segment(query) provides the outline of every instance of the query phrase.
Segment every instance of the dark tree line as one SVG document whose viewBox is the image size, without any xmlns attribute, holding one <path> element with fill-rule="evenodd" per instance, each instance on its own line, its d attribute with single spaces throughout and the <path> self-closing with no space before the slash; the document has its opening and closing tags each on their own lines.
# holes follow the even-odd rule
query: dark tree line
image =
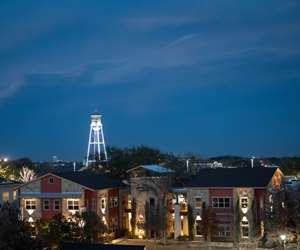
<svg viewBox="0 0 300 250">
<path fill-rule="evenodd" d="M 114 175 L 124 175 L 128 169 L 141 165 L 152 164 L 158 164 L 172 168 L 178 172 L 185 172 L 185 162 L 179 157 L 173 154 L 169 153 L 162 153 L 160 150 L 141 145 L 143 146 L 127 148 L 109 147 L 108 150 L 108 154 L 110 159 L 109 164 L 111 170 Z"/>
<path fill-rule="evenodd" d="M 172 168 L 180 175 L 186 174 L 186 160 L 188 159 L 191 167 L 195 164 L 203 162 L 210 162 L 217 161 L 222 163 L 226 166 L 251 167 L 250 157 L 230 156 L 225 156 L 213 157 L 205 160 L 195 154 L 187 154 L 181 155 L 162 152 L 158 149 L 142 145 L 141 146 L 125 148 L 115 147 L 108 147 L 107 149 L 109 160 L 108 164 L 112 175 L 117 176 L 124 176 L 127 170 L 138 165 L 151 164 L 158 164 Z M 24 157 L 13 161 L 5 162 L 0 162 L 0 176 L 8 178 L 11 174 L 17 176 L 21 168 L 24 166 L 37 172 L 43 170 L 51 171 L 51 164 L 46 162 L 42 163 L 34 163 L 28 158 Z M 254 167 L 261 167 L 261 164 L 274 165 L 278 165 L 286 175 L 300 175 L 300 157 L 284 157 L 280 158 L 272 157 L 267 158 L 256 158 L 254 161 Z M 1 171 L 1 169 L 5 169 L 6 167 L 7 171 Z M 57 171 L 60 169 L 54 169 Z"/>
</svg>

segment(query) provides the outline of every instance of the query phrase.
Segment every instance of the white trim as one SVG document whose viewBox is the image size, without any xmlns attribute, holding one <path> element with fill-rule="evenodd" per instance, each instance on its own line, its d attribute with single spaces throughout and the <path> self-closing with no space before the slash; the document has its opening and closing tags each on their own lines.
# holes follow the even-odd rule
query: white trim
<svg viewBox="0 0 300 250">
<path fill-rule="evenodd" d="M 232 208 L 232 197 L 228 196 L 212 196 L 211 199 L 211 207 L 217 209 L 227 209 Z M 215 198 L 220 199 L 218 198 L 229 199 L 229 207 L 225 207 L 225 199 L 224 201 L 224 207 L 216 207 L 212 204 L 215 204 L 213 203 L 213 199 L 217 199 Z M 218 203 L 219 205 L 219 200 Z"/>
</svg>

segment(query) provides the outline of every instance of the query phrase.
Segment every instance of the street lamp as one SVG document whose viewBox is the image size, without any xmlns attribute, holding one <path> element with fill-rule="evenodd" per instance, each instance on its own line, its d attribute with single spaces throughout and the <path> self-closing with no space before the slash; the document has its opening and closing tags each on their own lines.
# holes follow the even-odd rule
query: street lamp
<svg viewBox="0 0 300 250">
<path fill-rule="evenodd" d="M 281 234 L 280 237 L 281 241 L 283 245 L 284 250 L 286 250 L 287 236 L 285 234 Z"/>
</svg>

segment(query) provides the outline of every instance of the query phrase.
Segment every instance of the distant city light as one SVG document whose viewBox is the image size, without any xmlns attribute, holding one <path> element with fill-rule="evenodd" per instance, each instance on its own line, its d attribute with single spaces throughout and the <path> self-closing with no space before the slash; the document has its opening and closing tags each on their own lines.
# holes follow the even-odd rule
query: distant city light
<svg viewBox="0 0 300 250">
<path fill-rule="evenodd" d="M 1 158 L 0 156 L 0 162 L 3 161 L 4 162 L 8 162 L 8 158 L 6 157 Z"/>
</svg>

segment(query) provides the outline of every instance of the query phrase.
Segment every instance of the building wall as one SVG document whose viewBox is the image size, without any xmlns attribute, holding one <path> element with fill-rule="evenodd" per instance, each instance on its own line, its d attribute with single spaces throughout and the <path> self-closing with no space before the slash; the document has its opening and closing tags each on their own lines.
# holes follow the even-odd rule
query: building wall
<svg viewBox="0 0 300 250">
<path fill-rule="evenodd" d="M 231 188 L 210 188 L 209 191 L 209 206 L 212 207 L 214 210 L 216 214 L 216 218 L 218 230 L 219 231 L 221 227 L 228 227 L 228 228 L 230 232 L 230 236 L 222 237 L 224 236 L 219 236 L 219 232 L 218 232 L 213 236 L 211 237 L 215 240 L 226 241 L 232 241 L 234 234 L 234 202 L 233 189 Z M 213 208 L 213 202 L 213 198 L 215 198 L 216 197 L 229 197 L 230 199 L 230 207 L 228 208 Z"/>
<path fill-rule="evenodd" d="M 131 206 L 131 197 L 129 189 L 125 188 L 121 189 L 120 190 L 120 202 L 119 217 L 121 218 L 122 222 L 120 225 L 122 229 L 126 229 L 129 231 L 131 231 L 131 219 L 132 215 Z"/>
<path fill-rule="evenodd" d="M 108 214 L 108 190 L 106 189 L 100 189 L 102 190 L 97 190 L 97 213 L 101 218 L 102 216 L 104 224 L 108 226 L 109 217 Z M 102 199 L 104 202 L 104 207 L 102 207 Z"/>
<path fill-rule="evenodd" d="M 167 191 L 164 184 L 167 181 L 162 177 L 132 177 L 130 180 L 130 184 L 131 198 L 135 200 L 136 206 L 136 221 L 138 225 L 144 225 L 146 218 L 145 214 L 145 210 L 146 202 L 150 202 L 150 198 L 153 198 L 156 206 L 162 200 L 164 196 L 167 200 Z M 145 232 L 145 229 L 141 226 L 136 228 L 135 235 L 139 237 L 144 237 L 151 234 L 149 232 Z"/>
<path fill-rule="evenodd" d="M 234 191 L 234 207 L 233 205 L 234 211 L 234 232 L 237 239 L 238 237 L 240 241 L 247 241 L 253 238 L 254 229 L 255 225 L 256 213 L 256 201 L 255 192 L 253 188 L 235 188 Z M 242 235 L 242 226 L 243 220 L 247 220 L 249 230 L 249 234 L 248 238 Z M 247 198 L 248 202 L 248 207 L 242 208 L 242 200 L 243 198 Z"/>
<path fill-rule="evenodd" d="M 256 211 L 258 219 L 259 222 L 263 221 L 264 215 L 265 203 L 267 194 L 267 190 L 265 189 L 255 189 L 254 192 L 256 203 L 256 205 L 257 211 Z"/>
<path fill-rule="evenodd" d="M 189 205 L 193 208 L 193 214 L 195 218 L 198 215 L 202 216 L 203 209 L 203 206 L 209 207 L 209 190 L 206 188 L 189 188 L 187 191 L 187 201 Z M 196 202 L 196 198 L 201 198 L 202 202 L 203 202 L 202 207 L 202 208 L 196 207 L 195 200 Z"/>
<path fill-rule="evenodd" d="M 119 208 L 120 208 L 119 204 L 120 202 L 119 189 L 109 189 L 108 192 L 108 224 L 111 230 L 115 231 L 117 227 L 119 230 L 121 223 L 119 213 Z M 113 199 L 117 199 L 117 203 L 114 202 Z M 116 207 L 115 205 L 116 203 Z"/>
<path fill-rule="evenodd" d="M 67 218 L 71 216 L 76 212 L 74 211 L 72 211 L 68 209 L 68 199 L 73 199 L 71 198 L 62 198 L 62 215 Z M 85 206 L 84 191 L 82 191 L 82 194 L 80 198 L 78 198 L 79 200 L 79 210 L 78 212 L 80 213 L 85 210 Z"/>
<path fill-rule="evenodd" d="M 98 210 L 97 201 L 97 193 L 96 191 L 86 190 L 84 191 L 85 195 L 85 205 L 86 209 L 89 209 L 95 212 L 99 211 Z"/>
<path fill-rule="evenodd" d="M 48 175 L 40 179 L 41 187 L 41 192 L 44 193 L 60 193 L 62 191 L 61 182 L 61 178 L 53 175 Z M 50 180 L 53 180 L 53 183 L 50 183 Z"/>
<path fill-rule="evenodd" d="M 57 214 L 61 213 L 62 209 L 62 199 L 53 198 L 51 199 L 41 199 L 41 207 L 42 205 L 41 212 L 41 218 L 48 220 L 52 218 Z M 49 210 L 44 210 L 43 207 L 43 200 L 49 200 Z M 55 210 L 54 207 L 54 202 L 55 200 L 59 200 L 60 202 L 60 208 L 59 210 Z"/>
<path fill-rule="evenodd" d="M 28 221 L 29 217 L 33 217 L 31 218 L 35 221 L 41 219 L 42 215 L 42 208 L 41 199 L 37 198 L 31 198 L 29 199 L 35 200 L 36 204 L 36 209 L 32 211 L 28 210 L 26 209 L 25 204 L 25 200 L 27 200 L 26 198 L 22 198 L 20 199 L 21 217 L 24 219 L 22 220 Z M 32 215 L 31 213 L 32 212 Z"/>
<path fill-rule="evenodd" d="M 22 197 L 20 201 L 21 208 L 21 212 L 24 219 L 28 220 L 30 216 L 35 221 L 38 219 L 51 219 L 55 215 L 60 213 L 68 218 L 72 213 L 68 208 L 67 199 L 79 199 L 80 211 L 85 208 L 84 197 L 85 197 L 83 187 L 79 184 L 73 182 L 54 175 L 49 174 L 37 180 L 24 185 L 20 189 L 20 193 Z M 26 209 L 25 202 L 27 200 L 36 200 L 36 209 L 31 211 Z M 69 198 L 67 197 L 61 198 L 62 192 L 80 192 L 81 196 L 79 198 L 75 198 L 71 194 Z M 43 200 L 49 200 L 49 210 L 43 210 Z M 60 210 L 54 210 L 54 200 L 60 200 Z M 57 197 L 53 198 L 49 198 L 49 194 L 54 194 L 52 193 L 57 193 Z M 37 192 L 38 196 L 34 197 L 30 194 Z M 50 177 L 54 179 L 53 183 L 48 182 Z M 32 193 L 27 195 L 26 193 Z"/>
</svg>

